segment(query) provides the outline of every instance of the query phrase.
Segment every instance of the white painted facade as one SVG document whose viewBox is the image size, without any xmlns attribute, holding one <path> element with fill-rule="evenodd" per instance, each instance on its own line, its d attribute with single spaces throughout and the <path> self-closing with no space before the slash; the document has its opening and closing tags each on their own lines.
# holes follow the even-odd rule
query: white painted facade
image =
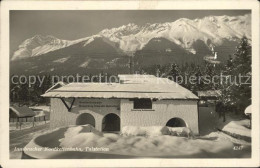
<svg viewBox="0 0 260 168">
<path fill-rule="evenodd" d="M 198 122 L 198 114 L 197 101 L 195 100 L 161 100 L 153 101 L 152 108 L 152 110 L 139 110 L 133 109 L 133 101 L 129 101 L 128 99 L 122 99 L 121 102 L 121 123 L 122 127 L 125 126 L 165 126 L 168 121 L 173 118 L 179 118 L 185 121 L 186 125 L 195 133 L 193 134 L 197 134 L 199 133 Z"/>
<path fill-rule="evenodd" d="M 60 98 L 51 98 L 51 116 L 50 120 L 51 128 L 55 128 L 60 127 L 71 125 L 75 125 L 78 117 L 83 113 L 89 113 L 94 117 L 95 121 L 95 125 L 96 129 L 102 131 L 102 122 L 104 117 L 108 114 L 113 113 L 119 116 L 120 120 L 120 125 L 121 131 L 123 126 L 165 126 L 168 121 L 173 118 L 179 118 L 185 121 L 186 125 L 192 130 L 194 134 L 199 134 L 198 117 L 198 111 L 197 100 L 158 100 L 152 102 L 152 109 L 146 109 L 142 110 L 138 109 L 134 109 L 133 101 L 126 99 L 122 99 L 88 98 L 76 98 L 70 113 L 63 103 Z M 71 99 L 65 99 L 68 104 L 71 104 Z"/>
</svg>

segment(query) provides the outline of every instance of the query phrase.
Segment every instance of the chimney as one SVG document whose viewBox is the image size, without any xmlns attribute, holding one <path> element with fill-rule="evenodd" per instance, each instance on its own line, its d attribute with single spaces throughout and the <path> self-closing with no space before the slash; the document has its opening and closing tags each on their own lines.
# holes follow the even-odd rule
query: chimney
<svg viewBox="0 0 260 168">
<path fill-rule="evenodd" d="M 133 74 L 133 57 L 131 56 L 129 56 L 129 74 Z"/>
</svg>

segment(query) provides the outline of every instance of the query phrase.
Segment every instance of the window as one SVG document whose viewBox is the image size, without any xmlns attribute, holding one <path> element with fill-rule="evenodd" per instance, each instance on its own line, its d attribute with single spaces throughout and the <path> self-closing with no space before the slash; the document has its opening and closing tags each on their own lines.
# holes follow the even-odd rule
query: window
<svg viewBox="0 0 260 168">
<path fill-rule="evenodd" d="M 134 109 L 152 109 L 152 100 L 150 99 L 134 99 Z"/>
</svg>

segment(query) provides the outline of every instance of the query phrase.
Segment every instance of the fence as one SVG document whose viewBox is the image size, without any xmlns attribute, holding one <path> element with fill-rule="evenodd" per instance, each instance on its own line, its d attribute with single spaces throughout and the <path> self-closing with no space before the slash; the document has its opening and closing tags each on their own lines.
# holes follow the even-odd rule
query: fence
<svg viewBox="0 0 260 168">
<path fill-rule="evenodd" d="M 34 126 L 39 125 L 46 124 L 49 119 L 50 121 L 50 116 L 48 115 L 40 115 L 42 116 L 28 117 L 11 118 L 9 118 L 10 127 L 13 126 L 11 127 L 15 126 L 14 128 L 18 129 L 19 127 L 20 131 L 23 126 L 23 128 L 36 127 Z M 13 123 L 15 123 L 15 125 L 11 124 Z M 45 123 L 42 123 L 43 122 Z"/>
<path fill-rule="evenodd" d="M 43 116 L 29 117 L 12 118 L 9 118 L 9 122 L 34 122 L 32 121 L 37 122 L 42 121 L 46 121 L 50 120 L 50 117 L 47 115 Z"/>
</svg>

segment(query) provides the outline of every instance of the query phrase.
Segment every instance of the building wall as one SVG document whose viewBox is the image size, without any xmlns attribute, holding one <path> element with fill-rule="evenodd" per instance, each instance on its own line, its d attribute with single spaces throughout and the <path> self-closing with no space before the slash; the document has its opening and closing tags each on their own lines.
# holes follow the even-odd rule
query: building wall
<svg viewBox="0 0 260 168">
<path fill-rule="evenodd" d="M 201 107 L 199 105 L 199 118 L 200 122 L 199 123 L 200 133 L 201 135 L 205 135 L 209 133 L 210 132 L 215 129 L 218 119 L 218 115 L 215 110 L 215 106 Z"/>
<path fill-rule="evenodd" d="M 121 102 L 121 127 L 128 126 L 154 126 L 156 125 L 161 126 L 165 126 L 168 121 L 172 118 L 177 117 L 183 119 L 188 127 L 192 130 L 194 134 L 199 134 L 198 119 L 198 112 L 197 101 L 191 100 L 167 100 L 153 101 L 152 110 L 144 110 L 146 111 L 138 110 L 134 110 L 133 107 L 133 101 L 130 101 L 126 99 L 122 99 Z"/>
<path fill-rule="evenodd" d="M 198 119 L 198 109 L 196 100 L 163 100 L 153 101 L 153 105 L 152 110 L 133 110 L 133 101 L 126 99 L 76 99 L 73 107 L 70 113 L 60 99 L 52 98 L 51 101 L 51 118 L 50 120 L 51 128 L 53 128 L 71 125 L 75 125 L 78 116 L 83 113 L 88 113 L 94 116 L 95 120 L 96 129 L 102 131 L 102 121 L 105 116 L 110 113 L 116 114 L 120 117 L 121 123 L 121 129 L 125 126 L 165 126 L 168 121 L 172 118 L 177 117 L 183 119 L 186 123 L 186 124 L 195 134 L 199 134 Z M 66 101 L 70 102 L 68 99 Z"/>
<path fill-rule="evenodd" d="M 65 126 L 71 125 L 75 125 L 78 116 L 83 113 L 88 113 L 92 115 L 95 119 L 96 130 L 97 129 L 101 131 L 103 118 L 108 114 L 111 113 L 118 114 L 116 115 L 120 116 L 120 110 L 119 112 L 120 104 L 120 99 L 75 99 L 75 101 L 72 109 L 70 113 L 60 99 L 56 98 L 52 98 L 51 101 L 51 117 L 50 122 L 51 128 L 55 128 Z M 72 99 L 66 99 L 67 104 L 71 104 Z"/>
</svg>

